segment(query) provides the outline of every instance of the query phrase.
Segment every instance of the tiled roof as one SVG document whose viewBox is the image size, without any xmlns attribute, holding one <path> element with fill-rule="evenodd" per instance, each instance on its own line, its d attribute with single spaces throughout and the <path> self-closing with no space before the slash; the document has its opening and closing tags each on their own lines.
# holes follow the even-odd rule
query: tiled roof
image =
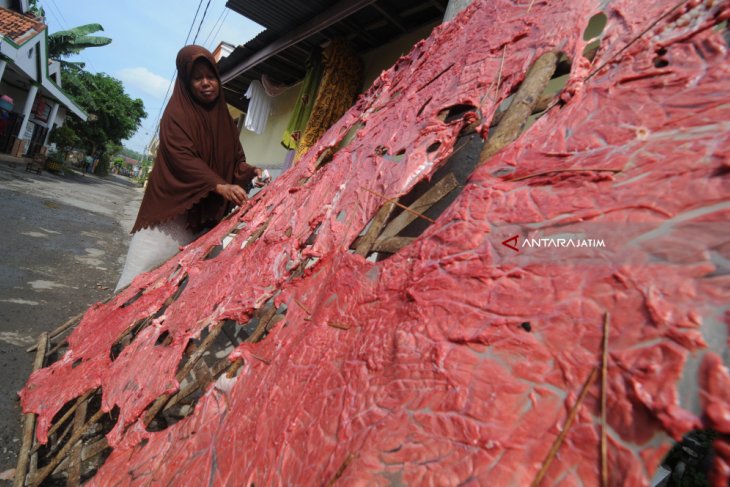
<svg viewBox="0 0 730 487">
<path fill-rule="evenodd" d="M 20 45 L 45 29 L 46 25 L 32 18 L 11 10 L 0 7 L 0 34 L 14 42 L 16 44 Z"/>
</svg>

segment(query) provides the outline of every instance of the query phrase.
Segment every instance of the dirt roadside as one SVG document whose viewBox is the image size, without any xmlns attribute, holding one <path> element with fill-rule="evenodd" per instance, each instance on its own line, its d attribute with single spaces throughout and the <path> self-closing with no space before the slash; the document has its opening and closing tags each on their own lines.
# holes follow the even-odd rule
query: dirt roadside
<svg viewBox="0 0 730 487">
<path fill-rule="evenodd" d="M 44 172 L 40 175 L 24 171 L 24 165 L 0 161 L 0 219 L 3 223 L 0 238 L 0 348 L 0 396 L 0 473 L 15 467 L 21 440 L 21 416 L 16 393 L 24 384 L 31 370 L 33 355 L 26 352 L 41 332 L 51 330 L 61 323 L 111 294 L 121 270 L 129 241 L 129 233 L 142 196 L 142 189 L 126 177 L 112 175 L 104 178 L 76 173 L 61 175 Z"/>
</svg>

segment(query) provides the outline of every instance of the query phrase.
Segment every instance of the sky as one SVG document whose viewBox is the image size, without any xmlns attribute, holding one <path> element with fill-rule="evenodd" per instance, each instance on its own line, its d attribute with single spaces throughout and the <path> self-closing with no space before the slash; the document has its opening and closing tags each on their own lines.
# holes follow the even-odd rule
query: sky
<svg viewBox="0 0 730 487">
<path fill-rule="evenodd" d="M 142 100 L 148 115 L 135 135 L 122 143 L 125 147 L 142 153 L 153 137 L 162 110 L 172 90 L 170 84 L 175 74 L 175 60 L 177 53 L 184 45 L 189 33 L 189 45 L 197 35 L 196 44 L 202 45 L 212 51 L 222 41 L 235 45 L 243 44 L 254 37 L 264 28 L 225 7 L 225 0 L 39 0 L 46 14 L 46 22 L 50 33 L 92 23 L 100 23 L 105 31 L 94 34 L 111 38 L 113 42 L 107 46 L 84 49 L 81 54 L 66 59 L 86 63 L 86 70 L 95 73 L 103 72 L 122 81 L 128 96 Z M 207 12 L 200 26 L 206 6 Z M 194 25 L 193 20 L 200 5 Z"/>
</svg>

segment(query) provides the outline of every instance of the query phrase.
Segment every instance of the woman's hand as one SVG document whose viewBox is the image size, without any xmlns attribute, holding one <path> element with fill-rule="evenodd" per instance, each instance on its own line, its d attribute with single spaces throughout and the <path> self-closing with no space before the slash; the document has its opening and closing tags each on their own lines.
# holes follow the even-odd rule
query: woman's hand
<svg viewBox="0 0 730 487">
<path fill-rule="evenodd" d="M 267 184 L 271 181 L 271 177 L 267 171 L 256 167 L 255 170 L 256 177 L 252 181 L 254 186 L 260 188 Z"/>
<path fill-rule="evenodd" d="M 233 203 L 238 206 L 244 205 L 242 204 L 249 200 L 248 199 L 246 191 L 240 186 L 232 184 L 217 184 L 215 190 L 215 192 L 220 195 L 227 200 Z"/>
</svg>

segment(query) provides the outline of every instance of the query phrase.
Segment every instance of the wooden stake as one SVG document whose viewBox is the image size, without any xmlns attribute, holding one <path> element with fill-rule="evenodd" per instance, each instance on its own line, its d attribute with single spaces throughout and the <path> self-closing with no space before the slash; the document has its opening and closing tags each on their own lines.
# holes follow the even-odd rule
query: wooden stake
<svg viewBox="0 0 730 487">
<path fill-rule="evenodd" d="M 607 444 L 607 424 L 606 420 L 607 408 L 608 372 L 608 353 L 610 326 L 610 313 L 606 312 L 604 319 L 603 332 L 602 380 L 601 395 L 601 478 L 603 487 L 608 487 L 609 483 Z"/>
<path fill-rule="evenodd" d="M 16 487 L 21 487 L 25 485 L 25 479 L 28 468 L 30 457 L 30 451 L 33 441 L 36 418 L 35 414 L 31 413 L 26 413 L 23 417 L 23 435 L 21 447 L 18 458 L 13 486 Z M 33 365 L 33 371 L 40 369 L 43 365 L 49 338 L 49 334 L 45 332 L 40 335 L 37 344 L 37 350 Z"/>
<path fill-rule="evenodd" d="M 490 136 L 481 152 L 478 166 L 482 165 L 490 158 L 519 136 L 528 118 L 531 114 L 541 95 L 555 71 L 557 65 L 558 55 L 554 52 L 549 52 L 542 55 L 531 67 L 499 124 Z"/>
<path fill-rule="evenodd" d="M 589 388 L 595 380 L 598 372 L 598 368 L 594 367 L 583 385 L 576 402 L 570 412 L 563 428 L 554 442 L 546 457 L 540 470 L 531 484 L 531 487 L 538 487 L 543 479 L 567 434 L 572 426 L 573 422 Z"/>
</svg>

